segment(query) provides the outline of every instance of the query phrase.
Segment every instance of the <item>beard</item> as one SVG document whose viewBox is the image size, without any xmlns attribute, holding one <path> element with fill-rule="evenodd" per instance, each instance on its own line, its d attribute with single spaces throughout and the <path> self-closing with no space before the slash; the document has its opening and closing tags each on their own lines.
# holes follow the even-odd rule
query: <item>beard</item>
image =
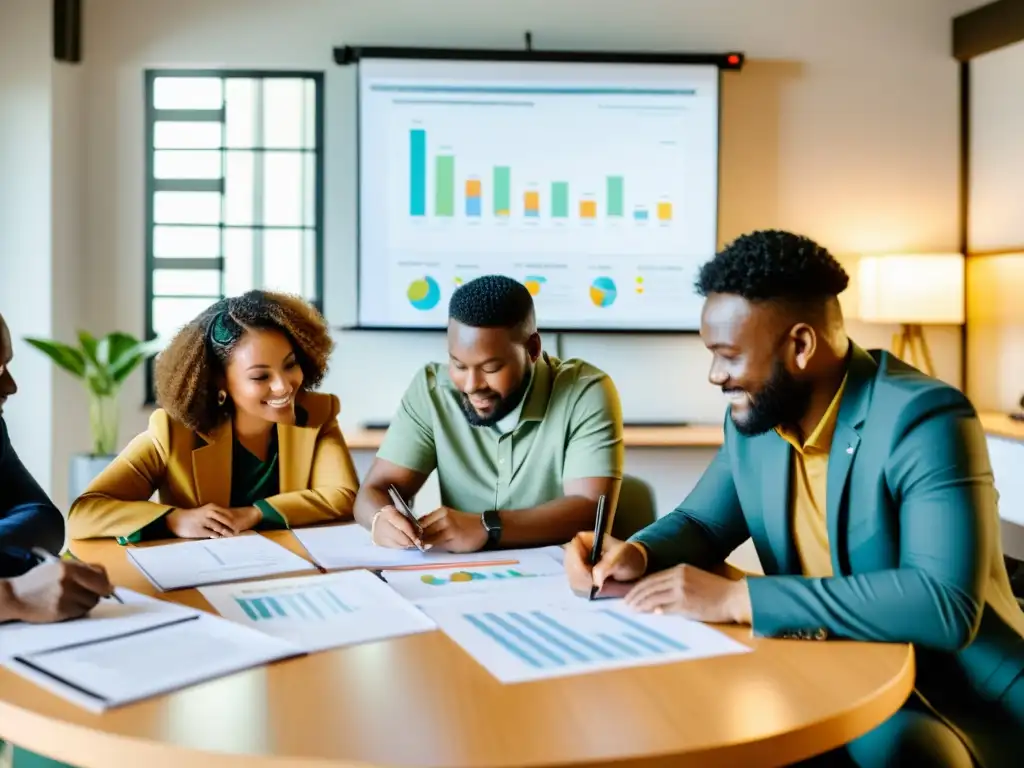
<svg viewBox="0 0 1024 768">
<path fill-rule="evenodd" d="M 811 383 L 797 380 L 791 373 L 787 371 L 781 361 L 777 360 L 773 363 L 771 375 L 757 394 L 750 396 L 750 406 L 745 415 L 738 419 L 735 415 L 730 414 L 737 431 L 746 436 L 754 436 L 766 433 L 779 426 L 798 423 L 809 407 L 811 395 Z"/>
<path fill-rule="evenodd" d="M 459 391 L 459 401 L 465 416 L 471 425 L 485 427 L 493 426 L 514 411 L 525 395 L 531 380 L 531 371 L 527 371 L 515 389 L 497 402 L 493 410 L 486 416 L 481 416 L 472 405 L 467 394 Z"/>
</svg>

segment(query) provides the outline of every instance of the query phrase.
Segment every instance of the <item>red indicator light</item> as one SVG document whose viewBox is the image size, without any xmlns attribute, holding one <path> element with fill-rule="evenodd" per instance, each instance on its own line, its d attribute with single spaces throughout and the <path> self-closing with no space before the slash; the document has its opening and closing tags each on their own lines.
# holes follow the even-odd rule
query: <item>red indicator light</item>
<svg viewBox="0 0 1024 768">
<path fill-rule="evenodd" d="M 728 63 L 731 65 L 735 65 L 739 63 L 739 56 L 735 54 L 730 54 L 727 58 Z"/>
</svg>

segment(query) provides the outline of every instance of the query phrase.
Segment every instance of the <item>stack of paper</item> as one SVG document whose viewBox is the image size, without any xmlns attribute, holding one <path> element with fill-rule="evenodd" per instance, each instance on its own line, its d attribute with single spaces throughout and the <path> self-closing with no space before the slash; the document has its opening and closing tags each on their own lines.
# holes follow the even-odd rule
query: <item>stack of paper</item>
<svg viewBox="0 0 1024 768">
<path fill-rule="evenodd" d="M 479 563 L 516 562 L 523 556 L 543 554 L 562 562 L 563 550 L 556 546 L 529 549 L 499 550 L 470 553 L 450 553 L 432 550 L 424 552 L 417 549 L 393 549 L 375 545 L 366 529 L 355 523 L 294 530 L 294 534 L 315 562 L 325 569 L 368 568 L 427 568 L 449 565 Z"/>
<path fill-rule="evenodd" d="M 372 573 L 360 570 L 343 573 L 207 587 L 199 589 L 209 603 L 225 618 L 284 639 L 309 652 L 434 630 L 435 624 Z"/>
<path fill-rule="evenodd" d="M 105 605 L 86 618 L 47 627 L 32 628 L 19 625 L 4 627 L 4 633 L 13 630 L 5 647 L 14 652 L 1 662 L 15 673 L 87 709 L 98 712 L 289 657 L 301 655 L 301 651 L 291 644 L 210 615 L 119 590 L 125 601 L 124 606 Z"/>
<path fill-rule="evenodd" d="M 308 561 L 255 532 L 238 536 L 216 539 L 177 542 L 169 544 L 149 547 L 132 547 L 127 550 L 128 558 L 158 590 L 164 591 L 291 573 L 309 572 L 317 570 Z"/>
</svg>

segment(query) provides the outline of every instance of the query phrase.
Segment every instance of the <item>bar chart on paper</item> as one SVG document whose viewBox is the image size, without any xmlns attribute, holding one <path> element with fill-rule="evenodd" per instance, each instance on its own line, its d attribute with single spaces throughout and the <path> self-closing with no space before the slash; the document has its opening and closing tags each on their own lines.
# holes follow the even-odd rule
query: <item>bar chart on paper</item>
<svg viewBox="0 0 1024 768">
<path fill-rule="evenodd" d="M 308 652 L 432 630 L 433 623 L 372 574 L 364 570 L 344 573 L 207 587 L 199 589 L 209 603 L 224 617 L 290 641 Z"/>
<path fill-rule="evenodd" d="M 519 556 L 518 564 L 481 564 L 476 566 L 433 569 L 426 571 L 404 570 L 385 570 L 381 575 L 402 597 L 418 602 L 474 594 L 520 590 L 542 590 L 554 587 L 569 592 L 562 562 L 543 551 L 533 553 L 525 553 Z"/>
<path fill-rule="evenodd" d="M 577 597 L 546 601 L 522 595 L 498 597 L 491 594 L 488 601 L 478 599 L 421 606 L 444 631 L 502 682 L 513 683 L 627 667 L 667 663 L 744 652 L 750 649 L 725 635 L 702 624 L 676 616 L 656 616 L 631 612 L 617 601 L 590 602 Z"/>
</svg>

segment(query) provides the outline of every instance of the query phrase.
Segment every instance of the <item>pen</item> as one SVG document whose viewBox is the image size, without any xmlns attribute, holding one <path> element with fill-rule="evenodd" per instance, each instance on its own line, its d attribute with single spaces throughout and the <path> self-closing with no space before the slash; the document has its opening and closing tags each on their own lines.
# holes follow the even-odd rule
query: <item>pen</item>
<svg viewBox="0 0 1024 768">
<path fill-rule="evenodd" d="M 602 494 L 598 499 L 594 538 L 590 555 L 590 564 L 592 569 L 600 560 L 605 523 L 606 496 Z M 590 602 L 594 599 L 598 591 L 598 587 L 595 583 L 591 588 L 589 598 Z"/>
<path fill-rule="evenodd" d="M 45 549 L 38 547 L 32 547 L 31 552 L 43 563 L 52 562 L 56 562 L 60 559 Z M 119 603 L 123 604 L 122 598 L 117 594 L 115 590 L 108 595 L 102 596 L 107 599 L 114 599 Z M 67 558 L 79 562 L 83 562 L 68 549 Z"/>
<path fill-rule="evenodd" d="M 410 521 L 418 536 L 422 536 L 423 530 L 419 522 L 395 486 L 389 485 L 388 492 L 396 509 Z M 423 551 L 422 545 L 417 543 L 418 548 Z"/>
</svg>

